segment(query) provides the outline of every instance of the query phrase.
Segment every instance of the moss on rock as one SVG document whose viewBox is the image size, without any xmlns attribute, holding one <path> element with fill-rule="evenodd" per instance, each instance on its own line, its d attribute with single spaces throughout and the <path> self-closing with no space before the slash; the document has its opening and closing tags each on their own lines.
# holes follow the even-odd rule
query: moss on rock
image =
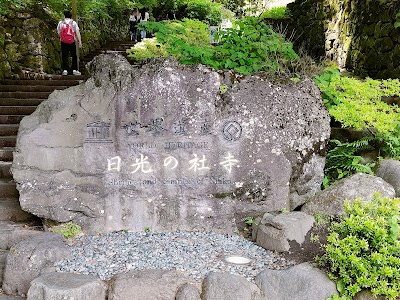
<svg viewBox="0 0 400 300">
<path fill-rule="evenodd" d="M 7 43 L 5 46 L 5 50 L 4 48 L 7 58 L 7 60 L 11 62 L 15 62 L 19 60 L 21 56 L 19 52 L 18 51 L 18 44 L 14 43 Z"/>
</svg>

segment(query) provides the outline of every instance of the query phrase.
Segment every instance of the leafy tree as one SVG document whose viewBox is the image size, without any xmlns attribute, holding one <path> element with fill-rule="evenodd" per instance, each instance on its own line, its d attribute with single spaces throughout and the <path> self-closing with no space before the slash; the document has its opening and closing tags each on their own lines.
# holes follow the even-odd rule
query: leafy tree
<svg viewBox="0 0 400 300">
<path fill-rule="evenodd" d="M 244 9 L 246 2 L 243 0 L 216 0 L 216 2 L 221 4 L 227 9 L 233 12 L 236 16 L 241 17 L 244 15 Z"/>
</svg>

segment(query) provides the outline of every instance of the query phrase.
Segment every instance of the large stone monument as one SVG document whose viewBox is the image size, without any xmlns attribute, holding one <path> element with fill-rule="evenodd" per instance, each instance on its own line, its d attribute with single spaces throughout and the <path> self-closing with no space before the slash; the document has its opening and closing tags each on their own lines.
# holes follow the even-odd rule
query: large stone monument
<svg viewBox="0 0 400 300">
<path fill-rule="evenodd" d="M 139 68 L 132 67 L 121 55 L 99 55 L 88 65 L 92 77 L 81 85 L 53 93 L 31 116 L 25 117 L 21 123 L 12 170 L 20 192 L 20 201 L 23 209 L 41 217 L 63 222 L 72 221 L 80 225 L 88 232 L 104 232 L 124 229 L 143 230 L 148 226 L 156 230 L 215 230 L 229 232 L 235 229 L 237 220 L 247 215 L 295 208 L 318 191 L 323 177 L 324 158 L 320 155 L 329 136 L 329 115 L 325 109 L 317 88 L 309 78 L 298 84 L 278 84 L 256 76 L 236 77 L 231 74 L 220 74 L 202 66 L 183 66 L 171 60 L 152 61 Z"/>
</svg>

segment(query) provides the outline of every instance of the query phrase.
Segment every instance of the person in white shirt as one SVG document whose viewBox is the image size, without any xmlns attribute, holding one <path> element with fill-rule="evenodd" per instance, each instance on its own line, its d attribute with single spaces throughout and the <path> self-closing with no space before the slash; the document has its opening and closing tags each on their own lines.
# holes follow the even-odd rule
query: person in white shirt
<svg viewBox="0 0 400 300">
<path fill-rule="evenodd" d="M 146 8 L 144 7 L 141 12 L 141 21 L 139 22 L 147 22 L 149 19 L 149 14 Z M 145 37 L 146 39 L 146 33 L 145 29 L 143 29 L 140 31 L 141 37 L 142 41 Z"/>
<path fill-rule="evenodd" d="M 68 75 L 69 63 L 68 64 L 69 55 L 71 55 L 72 61 L 72 75 L 81 75 L 78 69 L 77 51 L 76 46 L 76 41 L 80 49 L 82 45 L 81 37 L 78 24 L 72 19 L 72 13 L 68 10 L 64 10 L 64 19 L 58 23 L 57 30 L 60 36 L 62 56 L 62 75 Z"/>
</svg>

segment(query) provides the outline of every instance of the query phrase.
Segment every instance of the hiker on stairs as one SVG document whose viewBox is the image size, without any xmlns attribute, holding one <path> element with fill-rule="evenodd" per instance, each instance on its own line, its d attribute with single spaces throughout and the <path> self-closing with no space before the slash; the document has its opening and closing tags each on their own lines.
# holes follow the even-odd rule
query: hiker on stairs
<svg viewBox="0 0 400 300">
<path fill-rule="evenodd" d="M 81 37 L 78 25 L 72 18 L 72 13 L 68 10 L 64 10 L 64 19 L 58 23 L 57 30 L 60 36 L 62 55 L 62 68 L 63 70 L 62 75 L 68 75 L 69 63 L 68 64 L 69 55 L 71 55 L 72 61 L 72 75 L 81 75 L 78 68 L 76 41 L 80 49 L 82 46 Z"/>
</svg>

